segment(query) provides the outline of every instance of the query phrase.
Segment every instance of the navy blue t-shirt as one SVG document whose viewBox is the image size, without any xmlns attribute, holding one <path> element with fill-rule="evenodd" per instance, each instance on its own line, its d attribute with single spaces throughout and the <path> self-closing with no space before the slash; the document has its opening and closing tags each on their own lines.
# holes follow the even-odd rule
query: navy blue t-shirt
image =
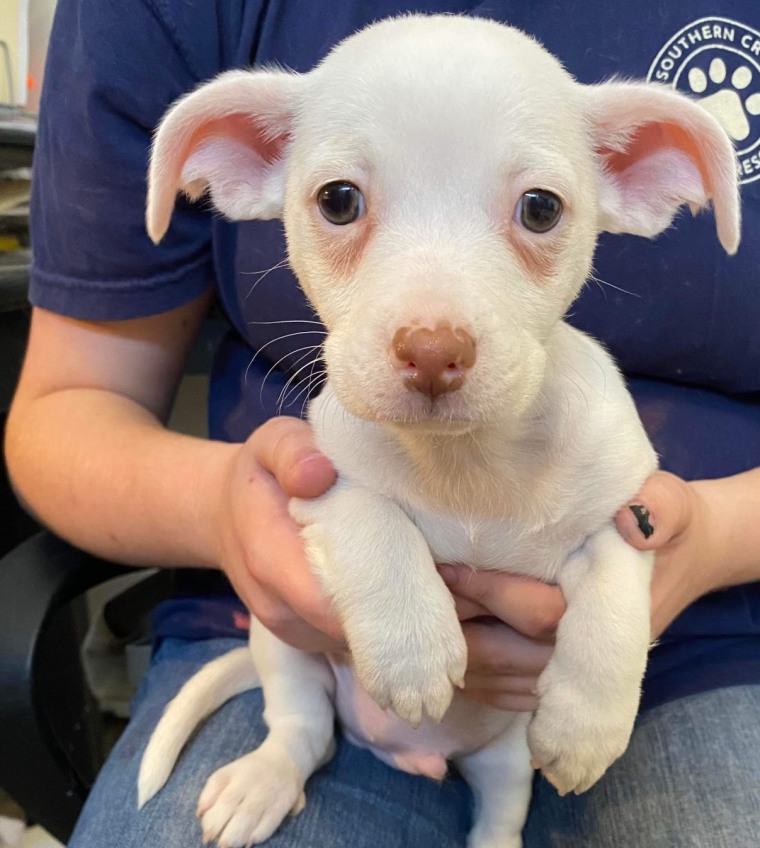
<svg viewBox="0 0 760 848">
<path fill-rule="evenodd" d="M 59 0 L 46 71 L 33 185 L 32 232 L 34 255 L 30 295 L 32 303 L 73 317 L 108 320 L 147 315 L 177 307 L 213 284 L 233 329 L 217 352 L 210 391 L 209 424 L 212 438 L 239 440 L 276 411 L 299 415 L 304 403 L 303 385 L 281 399 L 287 380 L 303 363 L 297 350 L 321 340 L 305 323 L 301 335 L 279 340 L 278 321 L 314 317 L 289 270 L 275 267 L 286 255 L 279 222 L 226 223 L 205 204 L 179 200 L 170 231 L 158 247 L 149 242 L 143 223 L 147 153 L 152 131 L 171 101 L 226 68 L 275 62 L 301 72 L 312 68 L 336 42 L 372 20 L 403 11 L 459 12 L 500 19 L 537 36 L 581 82 L 597 82 L 616 75 L 654 80 L 694 95 L 717 116 L 736 143 L 744 216 L 743 241 L 737 256 L 728 259 L 720 250 L 711 215 L 685 216 L 655 241 L 625 236 L 602 236 L 595 260 L 594 278 L 571 309 L 570 321 L 604 341 L 622 365 L 663 467 L 690 479 L 728 475 L 760 465 L 760 239 L 760 8 L 755 0 L 696 0 L 688 4 L 663 4 L 657 0 L 587 4 L 564 2 L 429 0 L 404 4 L 390 0 L 337 0 L 328 4 L 304 0 L 129 0 Z M 760 583 L 714 593 L 698 601 L 673 623 L 652 653 L 644 693 L 644 706 L 716 686 L 760 681 Z M 161 622 L 159 631 L 199 636 L 229 629 L 232 615 L 220 620 L 218 602 L 207 616 L 175 607 Z"/>
</svg>

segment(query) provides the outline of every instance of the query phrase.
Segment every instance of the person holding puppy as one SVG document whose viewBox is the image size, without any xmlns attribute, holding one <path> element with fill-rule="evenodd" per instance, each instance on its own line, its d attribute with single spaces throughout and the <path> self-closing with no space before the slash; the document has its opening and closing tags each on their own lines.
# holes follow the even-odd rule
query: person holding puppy
<svg viewBox="0 0 760 848">
<path fill-rule="evenodd" d="M 304 559 L 297 529 L 287 516 L 287 497 L 314 497 L 332 484 L 335 473 L 315 450 L 305 423 L 270 417 L 298 362 L 263 382 L 268 370 L 298 345 L 278 339 L 277 321 L 310 320 L 291 280 L 274 272 L 254 287 L 250 271 L 272 267 L 283 255 L 276 228 L 215 220 L 204 205 L 183 204 L 165 243 L 154 248 L 143 231 L 144 171 L 150 132 L 171 100 L 226 67 L 275 60 L 307 70 L 334 41 L 373 18 L 402 10 L 381 2 L 361 13 L 347 7 L 328 24 L 299 17 L 294 4 L 225 3 L 191 11 L 171 3 L 160 12 L 139 2 L 126 24 L 117 3 L 61 0 L 53 35 L 36 165 L 32 299 L 35 306 L 28 355 L 8 425 L 7 460 L 18 492 L 45 524 L 82 547 L 131 564 L 221 567 L 248 608 L 282 639 L 303 648 L 327 650 L 342 647 L 342 634 Z M 635 290 L 604 301 L 592 288 L 575 308 L 577 323 L 605 340 L 635 379 L 630 383 L 665 467 L 681 475 L 658 473 L 619 518 L 619 529 L 634 546 L 659 550 L 653 590 L 653 635 L 661 637 L 646 680 L 642 715 L 629 751 L 589 794 L 564 800 L 537 779 L 525 845 L 546 845 L 557 831 L 580 844 L 751 844 L 758 811 L 751 795 L 760 705 L 758 631 L 760 548 L 752 530 L 760 460 L 754 405 L 744 395 L 757 389 L 748 317 L 757 298 L 748 279 L 737 286 L 738 269 L 755 267 L 751 238 L 730 267 L 698 218 L 656 243 L 614 236 L 601 244 L 596 270 L 606 281 Z M 140 751 L 165 702 L 197 667 L 231 645 L 212 625 L 192 639 L 176 614 L 157 622 L 161 641 L 129 728 L 98 781 L 71 845 L 139 838 L 142 844 L 191 844 L 201 838 L 190 812 L 208 772 L 254 746 L 264 734 L 255 693 L 228 705 L 209 722 L 154 805 L 137 815 L 133 786 Z M 309 783 L 307 808 L 273 837 L 272 844 L 340 845 L 347 831 L 354 845 L 462 845 L 467 827 L 468 794 L 456 778 L 437 785 L 392 770 L 344 742 L 333 760 Z M 509 575 L 470 575 L 461 567 L 442 565 L 442 574 L 458 600 L 469 649 L 468 694 L 507 709 L 534 709 L 536 679 L 551 654 L 552 635 L 564 607 L 559 590 Z M 568 12 L 499 10 L 509 22 L 536 34 L 585 82 L 617 72 L 646 75 L 634 48 L 612 61 L 602 47 L 632 26 L 631 9 L 610 8 L 591 25 Z M 207 308 L 214 287 L 234 330 L 218 352 L 212 384 L 209 442 L 169 434 L 163 426 L 188 348 Z M 706 40 L 702 25 L 674 15 L 666 31 Z M 712 766 L 723 757 L 741 764 L 747 778 L 726 784 L 726 772 Z M 656 318 L 664 310 L 701 339 L 696 345 Z M 744 4 L 744 36 L 760 24 Z M 718 88 L 721 66 L 710 65 L 705 80 Z M 439 2 L 424 11 L 477 11 Z M 654 75 L 669 68 L 653 46 Z M 704 781 L 695 793 L 689 786 L 695 772 Z M 711 50 L 722 49 L 712 28 Z"/>
</svg>

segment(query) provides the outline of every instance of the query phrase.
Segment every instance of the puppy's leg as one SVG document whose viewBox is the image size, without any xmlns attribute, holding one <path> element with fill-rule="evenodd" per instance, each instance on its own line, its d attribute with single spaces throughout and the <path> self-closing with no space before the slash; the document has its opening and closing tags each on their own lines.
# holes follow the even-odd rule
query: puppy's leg
<svg viewBox="0 0 760 848">
<path fill-rule="evenodd" d="M 527 814 L 530 801 L 533 770 L 531 766 L 526 734 L 530 713 L 515 714 L 515 722 L 493 742 L 474 753 L 458 759 L 456 765 L 471 788 L 475 797 L 474 823 L 468 838 L 467 848 L 522 848 L 521 833 Z"/>
<path fill-rule="evenodd" d="M 218 770 L 210 777 L 200 797 L 197 813 L 201 820 L 204 842 L 215 840 L 226 848 L 256 844 L 268 838 L 277 828 L 287 814 L 299 812 L 305 804 L 304 785 L 309 776 L 333 755 L 334 747 L 333 707 L 334 679 L 324 656 L 307 653 L 285 645 L 252 616 L 251 623 L 250 647 L 262 684 L 265 702 L 264 717 L 269 729 L 268 736 L 258 749 Z"/>
<path fill-rule="evenodd" d="M 539 679 L 540 704 L 529 729 L 529 744 L 535 763 L 562 794 L 570 791 L 583 792 L 596 782 L 612 762 L 623 753 L 628 743 L 637 711 L 650 638 L 650 585 L 653 557 L 651 553 L 637 551 L 625 543 L 611 524 L 593 536 L 563 566 L 558 579 L 568 605 L 560 622 L 553 656 Z"/>
<path fill-rule="evenodd" d="M 390 708 L 414 726 L 420 723 L 425 711 L 435 722 L 442 718 L 452 700 L 453 684 L 460 685 L 466 668 L 466 646 L 451 595 L 436 570 L 430 550 L 421 533 L 399 506 L 379 494 L 364 489 L 335 486 L 319 499 L 291 501 L 291 515 L 304 526 L 302 534 L 310 561 L 332 601 L 345 631 L 359 682 L 382 708 Z"/>
</svg>

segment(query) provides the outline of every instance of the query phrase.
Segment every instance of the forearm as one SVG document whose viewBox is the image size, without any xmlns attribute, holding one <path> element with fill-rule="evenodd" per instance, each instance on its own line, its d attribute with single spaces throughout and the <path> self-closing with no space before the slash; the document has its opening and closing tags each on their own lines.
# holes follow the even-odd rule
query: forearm
<svg viewBox="0 0 760 848">
<path fill-rule="evenodd" d="M 6 455 L 12 481 L 21 499 L 41 522 L 76 545 L 110 559 L 140 565 L 216 566 L 218 557 L 213 531 L 221 481 L 238 446 L 188 437 L 167 431 L 154 415 L 135 402 L 119 394 L 97 389 L 74 388 L 57 391 L 14 405 L 7 424 Z"/>
<path fill-rule="evenodd" d="M 698 519 L 705 523 L 706 537 L 713 564 L 710 577 L 712 590 L 760 580 L 760 490 L 760 467 L 734 476 L 710 480 L 695 481 L 692 486 L 699 497 L 701 515 Z"/>
</svg>

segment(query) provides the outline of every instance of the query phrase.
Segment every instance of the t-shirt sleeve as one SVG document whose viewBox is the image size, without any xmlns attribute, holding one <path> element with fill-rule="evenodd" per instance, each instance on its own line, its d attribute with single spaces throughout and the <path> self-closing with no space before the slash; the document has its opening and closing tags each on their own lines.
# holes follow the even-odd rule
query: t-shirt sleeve
<svg viewBox="0 0 760 848">
<path fill-rule="evenodd" d="M 152 132 L 169 104 L 210 74 L 208 57 L 193 55 L 214 39 L 213 33 L 199 33 L 192 53 L 159 9 L 146 0 L 59 0 L 49 47 L 34 164 L 31 209 L 31 239 L 34 258 L 31 272 L 30 299 L 33 304 L 73 317 L 97 320 L 122 319 L 162 312 L 197 297 L 213 280 L 211 249 L 211 211 L 205 204 L 191 204 L 179 199 L 170 230 L 160 246 L 152 245 L 144 226 L 147 161 Z"/>
</svg>

